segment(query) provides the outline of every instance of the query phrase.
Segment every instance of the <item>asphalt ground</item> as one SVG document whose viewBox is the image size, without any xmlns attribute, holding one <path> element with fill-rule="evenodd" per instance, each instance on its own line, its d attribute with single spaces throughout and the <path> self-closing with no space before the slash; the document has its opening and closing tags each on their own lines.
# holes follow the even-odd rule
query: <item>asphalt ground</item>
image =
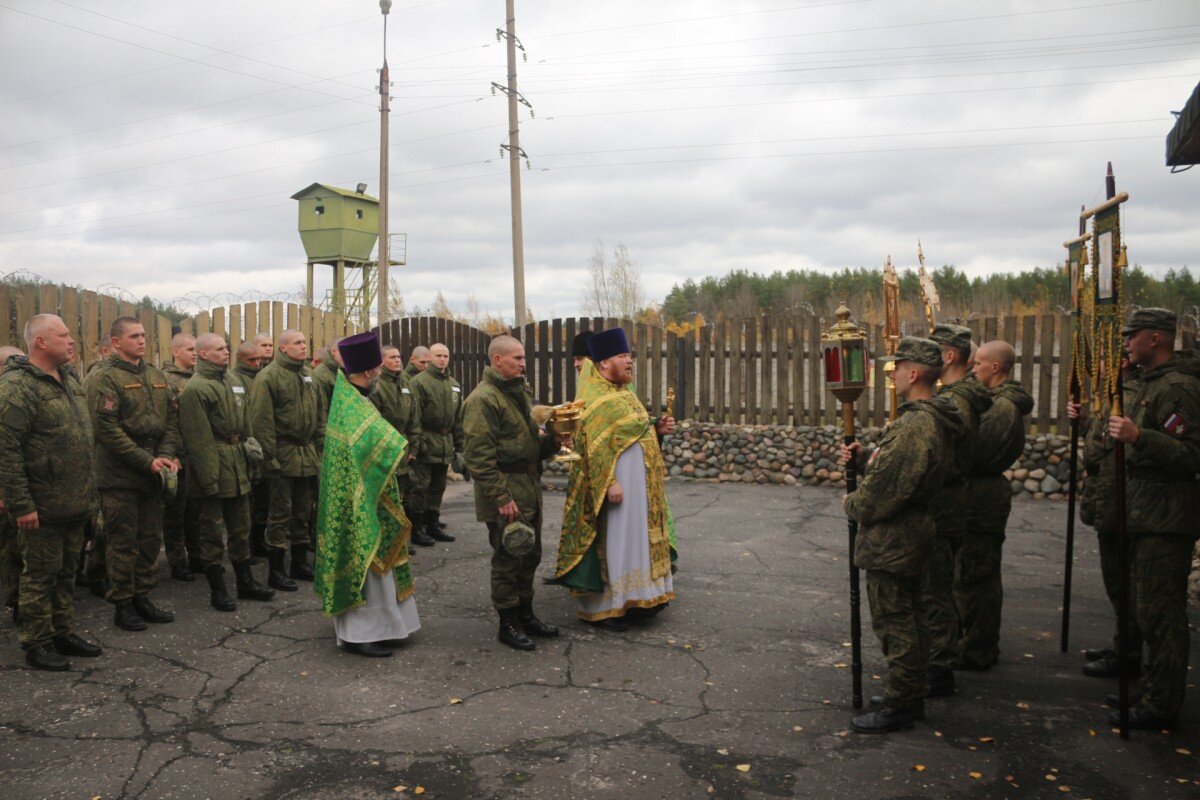
<svg viewBox="0 0 1200 800">
<path fill-rule="evenodd" d="M 1190 690 L 1178 730 L 1117 736 L 1107 722 L 1103 699 L 1117 684 L 1081 675 L 1082 647 L 1103 645 L 1111 631 L 1111 614 L 1100 585 L 1094 535 L 1079 529 L 1070 654 L 1058 651 L 1065 504 L 1032 500 L 1015 504 L 1005 556 L 1006 601 L 1001 663 L 988 673 L 962 673 L 957 697 L 928 701 L 928 720 L 908 732 L 866 737 L 851 732 L 846 533 L 837 493 L 826 489 L 670 481 L 667 488 L 682 542 L 675 603 L 649 625 L 621 634 L 599 632 L 575 620 L 570 597 L 558 587 L 539 588 L 537 612 L 564 633 L 529 655 L 498 645 L 488 598 L 488 550 L 484 527 L 473 520 L 471 485 L 451 485 L 442 517 L 460 540 L 418 553 L 414 567 L 422 629 L 390 659 L 367 659 L 340 651 L 309 587 L 267 603 L 242 602 L 232 615 L 209 610 L 205 582 L 181 584 L 165 576 L 153 597 L 177 613 L 177 622 L 134 634 L 113 627 L 110 606 L 78 589 L 79 630 L 106 648 L 101 659 L 74 659 L 72 671 L 55 674 L 26 669 L 9 619 L 0 624 L 0 798 L 52 798 L 658 798 L 870 797 L 875 798 L 1194 798 L 1200 796 L 1200 692 Z M 883 664 L 863 599 L 866 694 L 876 691 Z M 550 575 L 557 536 L 552 525 L 540 574 Z M 547 519 L 561 520 L 562 492 L 549 492 Z"/>
</svg>

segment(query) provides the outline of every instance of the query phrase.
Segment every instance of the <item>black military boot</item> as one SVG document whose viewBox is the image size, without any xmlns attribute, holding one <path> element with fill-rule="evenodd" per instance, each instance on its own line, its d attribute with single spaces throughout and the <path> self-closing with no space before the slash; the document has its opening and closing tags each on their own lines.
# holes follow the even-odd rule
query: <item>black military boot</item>
<svg viewBox="0 0 1200 800">
<path fill-rule="evenodd" d="M 436 541 L 447 542 L 453 542 L 457 538 L 445 532 L 444 526 L 439 523 L 440 512 L 429 512 L 426 517 L 426 535 L 430 538 Z"/>
<path fill-rule="evenodd" d="M 1128 726 L 1133 730 L 1168 730 L 1174 728 L 1175 720 L 1160 716 L 1142 703 L 1129 708 Z M 1119 725 L 1120 715 L 1119 711 L 1112 711 L 1108 716 L 1109 723 L 1115 727 Z"/>
<path fill-rule="evenodd" d="M 954 695 L 956 691 L 955 677 L 952 669 L 931 669 L 927 677 L 927 689 L 926 698 L 932 698 Z"/>
<path fill-rule="evenodd" d="M 171 566 L 171 575 L 173 579 L 184 582 L 193 582 L 196 576 L 187 562 L 182 564 Z"/>
<path fill-rule="evenodd" d="M 433 547 L 436 543 L 432 538 L 428 536 L 425 530 L 425 514 L 416 514 L 410 519 L 412 528 L 410 540 L 411 544 L 421 547 Z"/>
<path fill-rule="evenodd" d="M 284 570 L 284 562 L 287 554 L 283 549 L 271 547 L 268 556 L 269 569 L 268 578 L 268 583 L 270 587 L 278 590 L 291 592 L 298 591 L 298 584 L 289 577 Z"/>
<path fill-rule="evenodd" d="M 270 553 L 265 538 L 265 524 L 259 523 L 252 523 L 250 533 L 249 539 L 252 555 L 260 557 L 268 557 Z"/>
<path fill-rule="evenodd" d="M 559 629 L 555 626 L 544 623 L 535 616 L 532 607 L 532 599 L 522 599 L 518 608 L 518 619 L 524 632 L 529 636 L 551 638 L 559 636 Z"/>
<path fill-rule="evenodd" d="M 1139 690 L 1130 690 L 1128 701 L 1131 708 L 1140 702 L 1143 693 Z M 1105 704 L 1111 708 L 1118 709 L 1120 701 L 1118 694 L 1108 694 L 1105 698 Z"/>
<path fill-rule="evenodd" d="M 373 642 L 357 643 L 345 642 L 343 645 L 345 651 L 362 656 L 378 658 L 383 657 L 390 657 L 393 651 L 379 643 Z"/>
<path fill-rule="evenodd" d="M 307 544 L 293 544 L 291 547 L 291 566 L 290 577 L 293 579 L 312 582 L 314 578 L 314 573 L 312 568 L 307 562 L 307 556 L 309 548 Z"/>
<path fill-rule="evenodd" d="M 876 710 L 886 706 L 886 698 L 882 695 L 874 695 L 869 698 L 870 710 Z M 926 719 L 923 700 L 914 710 L 914 718 L 919 721 Z"/>
<path fill-rule="evenodd" d="M 138 613 L 134 608 L 132 600 L 116 601 L 115 607 L 114 622 L 116 626 L 124 630 L 131 631 L 144 631 L 147 627 L 147 623 Z"/>
<path fill-rule="evenodd" d="M 498 639 L 502 643 L 517 650 L 532 651 L 536 649 L 535 643 L 529 639 L 522 627 L 519 617 L 519 608 L 512 608 L 499 610 L 500 617 Z"/>
<path fill-rule="evenodd" d="M 72 632 L 59 636 L 55 636 L 52 641 L 52 645 L 57 652 L 65 656 L 96 657 L 102 655 L 102 648 L 98 645 L 87 641 Z"/>
<path fill-rule="evenodd" d="M 923 701 L 919 701 L 913 708 L 905 709 L 896 709 L 885 704 L 874 710 L 852 719 L 851 728 L 857 732 L 871 734 L 880 734 L 909 728 L 913 727 L 915 721 L 924 718 Z"/>
<path fill-rule="evenodd" d="M 132 603 L 135 610 L 140 617 L 147 622 L 152 623 L 169 623 L 174 621 L 175 617 L 173 612 L 158 607 L 145 595 L 140 595 L 133 598 Z"/>
<path fill-rule="evenodd" d="M 25 660 L 31 666 L 37 669 L 52 671 L 66 671 L 70 666 L 68 659 L 58 652 L 49 644 L 42 644 L 25 650 Z"/>
<path fill-rule="evenodd" d="M 1090 649 L 1086 649 L 1084 652 L 1085 661 L 1095 661 L 1110 655 L 1115 655 L 1115 651 L 1110 647 L 1104 647 L 1106 648 Z"/>
<path fill-rule="evenodd" d="M 229 612 L 236 610 L 236 604 L 227 592 L 223 578 L 223 567 L 219 564 L 212 564 L 205 568 L 204 573 L 210 587 L 210 605 L 218 611 Z"/>
<path fill-rule="evenodd" d="M 235 574 L 238 599 L 247 599 L 261 601 L 267 601 L 272 599 L 277 595 L 275 591 L 258 583 L 253 574 L 250 559 L 234 563 L 233 567 Z"/>
<path fill-rule="evenodd" d="M 90 581 L 90 587 L 89 591 L 95 596 L 103 599 L 107 596 L 110 586 L 107 578 L 102 576 L 95 578 Z"/>
<path fill-rule="evenodd" d="M 1109 654 L 1105 655 L 1098 659 L 1086 662 L 1082 668 L 1083 674 L 1093 677 L 1102 678 L 1115 678 L 1119 676 L 1119 659 L 1117 653 L 1110 650 Z M 1140 655 L 1130 653 L 1129 660 L 1129 674 L 1135 676 L 1140 674 Z"/>
</svg>

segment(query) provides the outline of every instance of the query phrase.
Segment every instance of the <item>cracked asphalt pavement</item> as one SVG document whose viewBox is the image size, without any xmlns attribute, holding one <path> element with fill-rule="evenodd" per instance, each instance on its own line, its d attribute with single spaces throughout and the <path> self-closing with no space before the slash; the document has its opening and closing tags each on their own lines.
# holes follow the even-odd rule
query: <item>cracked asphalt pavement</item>
<svg viewBox="0 0 1200 800">
<path fill-rule="evenodd" d="M 177 614 L 177 622 L 134 634 L 114 628 L 109 605 L 77 590 L 78 629 L 106 648 L 101 659 L 74 659 L 72 672 L 53 674 L 26 669 L 9 619 L 0 623 L 0 796 L 7 798 L 384 798 L 769 797 L 980 798 L 1017 797 L 1180 798 L 1200 796 L 1200 693 L 1190 687 L 1178 732 L 1116 735 L 1107 724 L 1103 699 L 1117 684 L 1082 676 L 1080 649 L 1105 643 L 1112 618 L 1100 584 L 1094 535 L 1081 526 L 1077 540 L 1071 653 L 1058 652 L 1065 504 L 1033 501 L 1016 503 L 1005 554 L 1006 608 L 1001 663 L 989 672 L 960 674 L 958 696 L 928 702 L 928 720 L 910 731 L 878 737 L 851 734 L 846 531 L 837 493 L 825 489 L 670 481 L 667 487 L 682 543 L 675 603 L 651 623 L 620 635 L 596 631 L 576 621 L 565 589 L 540 586 L 536 603 L 540 617 L 563 626 L 563 635 L 526 655 L 497 644 L 488 596 L 488 550 L 484 526 L 474 522 L 470 485 L 451 484 L 442 516 L 459 541 L 418 552 L 413 568 L 423 628 L 390 659 L 368 659 L 341 652 L 309 586 L 268 603 L 241 602 L 235 614 L 209 610 L 204 581 L 184 585 L 164 576 L 154 597 Z M 863 599 L 866 694 L 876 691 L 883 663 Z M 540 575 L 551 575 L 563 494 L 548 491 L 546 551 Z"/>
</svg>

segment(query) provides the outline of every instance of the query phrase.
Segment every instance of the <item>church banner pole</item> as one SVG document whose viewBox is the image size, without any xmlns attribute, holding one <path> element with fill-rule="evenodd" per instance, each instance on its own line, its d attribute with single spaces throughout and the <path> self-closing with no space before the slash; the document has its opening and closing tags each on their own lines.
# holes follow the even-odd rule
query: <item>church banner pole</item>
<svg viewBox="0 0 1200 800">
<path fill-rule="evenodd" d="M 1071 296 L 1071 311 L 1073 320 L 1072 341 L 1072 360 L 1069 389 L 1072 403 L 1077 405 L 1081 403 L 1083 381 L 1080 376 L 1086 373 L 1083 337 L 1082 288 L 1083 273 L 1087 263 L 1085 243 L 1092 237 L 1085 232 L 1086 222 L 1081 216 L 1079 223 L 1079 236 L 1075 239 L 1064 242 L 1067 252 L 1066 268 Z M 1075 417 L 1070 420 L 1068 500 L 1060 645 L 1061 652 L 1066 653 L 1069 647 L 1069 636 L 1078 477 L 1079 418 Z"/>
</svg>

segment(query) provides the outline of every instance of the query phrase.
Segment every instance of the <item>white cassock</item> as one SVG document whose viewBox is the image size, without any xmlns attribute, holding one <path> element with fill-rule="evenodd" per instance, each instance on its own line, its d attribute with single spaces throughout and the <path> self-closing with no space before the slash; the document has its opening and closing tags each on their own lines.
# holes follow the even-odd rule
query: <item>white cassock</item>
<svg viewBox="0 0 1200 800">
<path fill-rule="evenodd" d="M 398 602 L 396 598 L 396 585 L 391 569 L 381 576 L 368 567 L 363 592 L 366 600 L 364 604 L 334 616 L 333 621 L 338 643 L 366 643 L 405 639 L 420 628 L 420 621 L 414 596 Z"/>
</svg>

